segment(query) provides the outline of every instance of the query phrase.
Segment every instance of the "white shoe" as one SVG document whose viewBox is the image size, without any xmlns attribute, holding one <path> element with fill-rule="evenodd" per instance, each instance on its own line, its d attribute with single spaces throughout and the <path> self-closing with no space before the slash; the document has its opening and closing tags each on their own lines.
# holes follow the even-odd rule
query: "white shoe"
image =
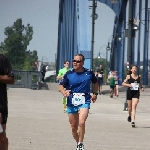
<svg viewBox="0 0 150 150">
<path fill-rule="evenodd" d="M 78 146 L 77 144 L 77 149 L 75 150 L 84 150 L 84 146 L 81 142 Z"/>
</svg>

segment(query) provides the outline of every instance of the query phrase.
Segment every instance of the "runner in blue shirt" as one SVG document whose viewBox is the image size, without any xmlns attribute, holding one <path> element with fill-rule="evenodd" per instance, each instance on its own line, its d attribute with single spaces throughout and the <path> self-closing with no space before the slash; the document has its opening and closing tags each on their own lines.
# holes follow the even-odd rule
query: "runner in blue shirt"
<svg viewBox="0 0 150 150">
<path fill-rule="evenodd" d="M 75 150 L 84 150 L 83 139 L 84 139 L 85 127 L 85 122 L 88 116 L 90 105 L 91 99 L 94 103 L 96 101 L 97 97 L 98 86 L 97 79 L 92 71 L 89 70 L 83 67 L 84 63 L 84 57 L 82 54 L 78 54 L 74 56 L 73 65 L 73 69 L 69 71 L 64 75 L 64 79 L 60 82 L 59 89 L 59 90 L 63 95 L 67 97 L 67 112 L 69 117 L 69 121 L 71 125 L 72 130 L 72 134 L 77 143 L 77 149 Z M 90 85 L 91 81 L 93 84 L 93 93 L 94 94 L 90 95 Z M 66 90 L 65 92 L 64 88 L 65 86 Z"/>
</svg>

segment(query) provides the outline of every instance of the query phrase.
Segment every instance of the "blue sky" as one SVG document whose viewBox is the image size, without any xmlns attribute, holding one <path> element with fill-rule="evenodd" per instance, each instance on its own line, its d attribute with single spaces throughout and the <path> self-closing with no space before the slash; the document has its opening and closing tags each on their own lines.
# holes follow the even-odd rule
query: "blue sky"
<svg viewBox="0 0 150 150">
<path fill-rule="evenodd" d="M 38 54 L 40 61 L 44 55 L 50 62 L 54 61 L 56 49 L 57 49 L 58 21 L 59 1 L 60 0 L 12 0 L 6 1 L 8 0 L 0 0 L 0 21 L 1 19 L 0 28 L 0 42 L 4 41 L 4 31 L 5 27 L 13 25 L 13 21 L 14 23 L 18 18 L 22 18 L 24 24 L 30 23 L 31 26 L 33 26 L 34 33 L 33 38 L 28 47 L 28 49 L 33 50 L 38 50 Z"/>
<path fill-rule="evenodd" d="M 22 18 L 24 26 L 25 25 L 29 22 L 31 26 L 33 26 L 34 33 L 33 38 L 28 47 L 28 50 L 37 50 L 38 52 L 39 60 L 41 60 L 43 55 L 45 60 L 46 61 L 53 62 L 55 59 L 55 54 L 57 50 L 57 46 L 58 24 L 59 2 L 59 0 L 8 0 L 10 1 L 4 0 L 0 0 L 0 21 L 1 19 L 0 28 L 0 42 L 3 42 L 5 37 L 4 35 L 4 31 L 5 27 L 10 26 L 12 26 L 15 21 L 19 18 Z M 109 38 L 112 34 L 114 15 L 113 11 L 105 5 L 101 3 L 98 3 L 98 6 L 96 11 L 99 16 L 97 20 L 96 19 L 95 32 L 95 43 L 94 52 L 95 58 L 98 54 L 99 50 L 102 45 L 107 44 Z M 105 56 L 105 47 L 101 49 Z"/>
<path fill-rule="evenodd" d="M 58 26 L 58 22 L 59 4 L 59 0 L 8 0 L 0 0 L 0 21 L 1 19 L 0 28 L 0 42 L 3 42 L 5 37 L 4 35 L 4 31 L 5 27 L 10 26 L 12 26 L 15 21 L 19 18 L 22 18 L 24 26 L 25 25 L 29 23 L 32 27 L 33 26 L 34 33 L 33 38 L 28 47 L 28 50 L 37 50 L 38 52 L 39 60 L 41 60 L 43 55 L 44 57 L 44 61 L 54 62 L 55 58 L 55 54 L 57 50 L 57 46 Z M 101 46 L 106 45 L 107 45 L 108 41 L 112 34 L 113 28 L 113 24 L 115 15 L 114 13 L 109 7 L 102 3 L 98 2 L 98 5 L 96 11 L 98 15 L 98 19 L 95 22 L 95 38 L 94 53 L 94 57 L 97 57 L 98 54 Z M 106 50 L 104 46 L 101 50 L 102 55 L 100 56 L 105 57 Z M 90 4 L 92 2 L 89 2 L 89 6 Z M 143 8 L 145 7 L 143 4 Z M 90 12 L 91 14 L 91 10 L 89 10 Z"/>
</svg>

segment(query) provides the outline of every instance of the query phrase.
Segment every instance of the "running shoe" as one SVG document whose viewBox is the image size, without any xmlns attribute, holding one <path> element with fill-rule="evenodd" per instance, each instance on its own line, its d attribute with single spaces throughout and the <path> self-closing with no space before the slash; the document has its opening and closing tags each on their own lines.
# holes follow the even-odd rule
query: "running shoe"
<svg viewBox="0 0 150 150">
<path fill-rule="evenodd" d="M 113 94 L 110 94 L 110 98 L 113 98 Z"/>
<path fill-rule="evenodd" d="M 131 116 L 128 116 L 127 121 L 130 122 L 131 122 Z"/>
<path fill-rule="evenodd" d="M 131 123 L 132 128 L 135 128 L 135 124 L 136 123 L 132 122 Z"/>
<path fill-rule="evenodd" d="M 75 150 L 84 150 L 84 146 L 81 142 L 78 146 L 77 144 L 77 149 Z"/>
</svg>

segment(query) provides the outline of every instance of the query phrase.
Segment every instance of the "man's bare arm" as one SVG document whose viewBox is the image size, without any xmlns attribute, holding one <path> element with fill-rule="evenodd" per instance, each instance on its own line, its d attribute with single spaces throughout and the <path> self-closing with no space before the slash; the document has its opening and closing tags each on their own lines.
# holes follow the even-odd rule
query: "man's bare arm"
<svg viewBox="0 0 150 150">
<path fill-rule="evenodd" d="M 0 75 L 0 81 L 1 83 L 10 84 L 14 84 L 15 83 L 15 79 L 13 77 L 9 77 L 6 75 Z"/>
<path fill-rule="evenodd" d="M 64 96 L 65 91 L 63 85 L 59 85 L 59 92 L 61 92 Z"/>
<path fill-rule="evenodd" d="M 93 88 L 93 92 L 97 93 L 98 89 L 98 82 L 92 84 Z"/>
</svg>

